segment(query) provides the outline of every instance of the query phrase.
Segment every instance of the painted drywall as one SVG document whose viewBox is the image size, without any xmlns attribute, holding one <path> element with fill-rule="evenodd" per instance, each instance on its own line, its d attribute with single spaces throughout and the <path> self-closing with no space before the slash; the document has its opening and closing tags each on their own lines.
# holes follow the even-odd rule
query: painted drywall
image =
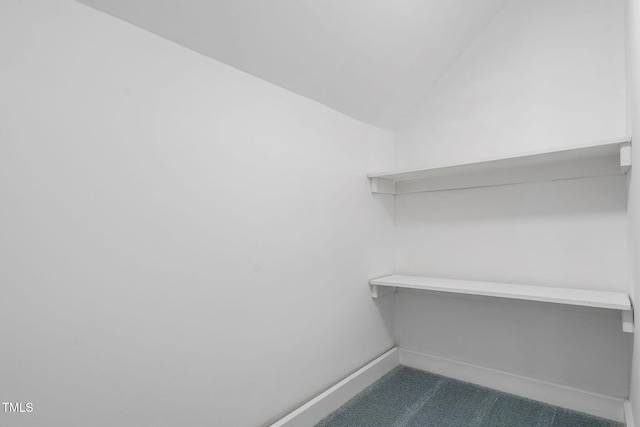
<svg viewBox="0 0 640 427">
<path fill-rule="evenodd" d="M 473 161 L 606 139 L 625 134 L 624 5 L 622 1 L 597 0 L 584 1 L 562 0 L 530 2 L 510 0 L 474 44 L 460 57 L 398 130 L 396 150 L 397 169 Z M 626 178 L 615 176 L 396 196 L 396 273 L 538 285 L 621 291 L 627 290 Z M 622 333 L 620 314 L 533 304 L 492 302 L 401 293 L 396 298 L 396 333 L 400 347 L 622 398 L 627 395 L 630 335 Z"/>
<path fill-rule="evenodd" d="M 624 398 L 628 397 L 629 373 L 629 334 L 622 331 L 620 313 L 608 310 L 576 308 L 572 307 L 561 308 L 552 304 L 503 301 L 449 297 L 443 294 L 429 294 L 405 291 L 396 294 L 397 308 L 397 341 L 401 348 L 457 362 L 461 362 L 613 397 Z"/>
<path fill-rule="evenodd" d="M 397 251 L 396 273 L 403 274 L 536 285 L 569 287 L 627 292 L 626 254 L 626 196 L 624 176 L 604 177 L 396 196 Z M 396 336 L 399 347 L 616 397 L 628 396 L 629 335 L 622 331 L 620 311 L 578 309 L 564 306 L 506 301 L 501 302 L 402 292 L 396 295 Z"/>
<path fill-rule="evenodd" d="M 640 164 L 640 153 L 637 142 L 640 132 L 640 5 L 637 0 L 627 0 L 625 4 L 626 8 L 626 34 L 628 115 L 627 125 L 629 132 L 636 141 L 636 145 L 632 150 L 632 160 L 635 165 Z M 629 248 L 630 293 L 634 307 L 638 308 L 638 297 L 640 293 L 640 274 L 638 270 L 640 258 L 640 175 L 637 171 L 629 173 L 629 202 L 628 206 Z M 631 373 L 631 384 L 630 399 L 634 421 L 640 421 L 640 340 L 636 338 L 633 342 Z M 638 315 L 636 310 L 636 320 Z"/>
<path fill-rule="evenodd" d="M 258 1 L 252 0 L 78 0 L 213 58 L 312 99 L 360 120 L 393 129 L 422 97 L 444 71 L 476 37 L 506 0 L 329 0 L 315 1 L 281 0 Z"/>
<path fill-rule="evenodd" d="M 624 175 L 610 177 L 582 179 L 401 195 L 396 196 L 396 270 L 404 274 L 554 286 L 626 292 L 627 286 L 626 221 L 626 188 Z"/>
<path fill-rule="evenodd" d="M 486 159 L 551 148 L 567 146 L 625 135 L 624 0 L 507 0 L 504 6 L 479 37 L 443 76 L 397 130 L 398 139 L 396 163 L 398 168 L 410 168 Z"/>
<path fill-rule="evenodd" d="M 392 301 L 372 302 L 367 284 L 369 278 L 385 274 L 391 267 L 393 203 L 369 192 L 367 171 L 392 166 L 392 135 L 186 49 L 105 14 L 69 0 L 7 0 L 0 3 L 0 111 L 3 118 L 0 128 L 0 327 L 0 397 L 3 402 L 33 403 L 33 413 L 0 413 L 0 424 L 14 426 L 173 426 L 180 425 L 263 426 L 340 380 L 392 346 Z"/>
</svg>

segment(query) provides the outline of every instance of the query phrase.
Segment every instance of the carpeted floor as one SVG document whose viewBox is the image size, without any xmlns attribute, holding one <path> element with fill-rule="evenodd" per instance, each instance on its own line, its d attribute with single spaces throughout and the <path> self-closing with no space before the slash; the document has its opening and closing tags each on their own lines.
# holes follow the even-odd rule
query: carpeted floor
<svg viewBox="0 0 640 427">
<path fill-rule="evenodd" d="M 623 427 L 622 423 L 607 420 L 549 405 L 407 367 L 399 366 L 316 425 L 322 427 L 499 427 Z"/>
</svg>

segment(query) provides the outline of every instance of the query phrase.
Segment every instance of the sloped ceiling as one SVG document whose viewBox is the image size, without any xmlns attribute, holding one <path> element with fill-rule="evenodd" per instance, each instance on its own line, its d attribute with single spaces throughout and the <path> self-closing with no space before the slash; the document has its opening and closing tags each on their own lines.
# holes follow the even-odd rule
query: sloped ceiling
<svg viewBox="0 0 640 427">
<path fill-rule="evenodd" d="M 77 0 L 196 51 L 299 94 L 315 100 L 359 120 L 393 130 L 444 72 L 488 24 L 505 0 Z"/>
</svg>

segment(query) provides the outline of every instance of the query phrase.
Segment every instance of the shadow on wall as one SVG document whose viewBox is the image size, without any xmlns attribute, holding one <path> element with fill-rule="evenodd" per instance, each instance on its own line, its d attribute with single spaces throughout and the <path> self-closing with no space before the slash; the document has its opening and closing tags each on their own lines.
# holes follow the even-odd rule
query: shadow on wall
<svg viewBox="0 0 640 427">
<path fill-rule="evenodd" d="M 505 185 L 488 187 L 398 195 L 398 213 L 404 223 L 418 222 L 423 223 L 426 219 L 430 222 L 495 221 L 513 218 L 593 215 L 618 213 L 623 215 L 626 211 L 626 177 L 621 175 L 617 176 L 574 179 L 536 183 Z M 407 209 L 407 205 L 425 204 L 425 209 Z"/>
</svg>

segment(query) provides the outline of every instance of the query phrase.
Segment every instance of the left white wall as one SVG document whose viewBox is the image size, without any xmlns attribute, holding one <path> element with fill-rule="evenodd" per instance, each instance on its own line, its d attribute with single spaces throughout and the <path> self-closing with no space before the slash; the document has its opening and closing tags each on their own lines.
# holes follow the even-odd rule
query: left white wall
<svg viewBox="0 0 640 427">
<path fill-rule="evenodd" d="M 33 402 L 32 414 L 0 414 L 1 425 L 173 426 L 178 425 L 256 426 L 269 423 L 393 346 L 390 299 L 371 302 L 367 280 L 392 270 L 393 201 L 369 194 L 366 171 L 392 169 L 392 134 L 357 121 L 69 0 L 6 0 L 0 3 L 0 200 L 0 337 L 0 399 L 4 402 Z"/>
</svg>

